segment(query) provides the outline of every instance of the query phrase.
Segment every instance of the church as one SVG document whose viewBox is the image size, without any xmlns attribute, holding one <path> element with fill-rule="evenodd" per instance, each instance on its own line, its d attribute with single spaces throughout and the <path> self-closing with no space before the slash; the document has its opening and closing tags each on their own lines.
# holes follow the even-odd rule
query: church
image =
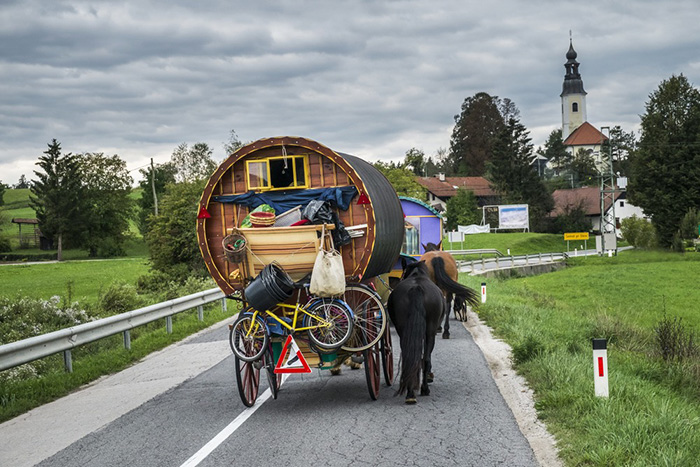
<svg viewBox="0 0 700 467">
<path fill-rule="evenodd" d="M 562 129 L 562 138 L 568 152 L 573 155 L 577 154 L 580 150 L 589 151 L 593 154 L 596 166 L 600 171 L 604 166 L 600 151 L 602 143 L 608 139 L 602 132 L 587 121 L 586 97 L 587 93 L 584 89 L 583 82 L 579 69 L 580 64 L 576 59 L 578 53 L 574 50 L 572 41 L 570 38 L 570 46 L 566 55 L 567 61 L 564 66 L 566 70 L 561 95 Z"/>
</svg>

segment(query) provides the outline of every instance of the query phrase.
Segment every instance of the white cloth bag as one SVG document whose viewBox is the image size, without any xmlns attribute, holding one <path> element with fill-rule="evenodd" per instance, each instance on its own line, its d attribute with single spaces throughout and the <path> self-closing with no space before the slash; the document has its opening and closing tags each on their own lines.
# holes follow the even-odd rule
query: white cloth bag
<svg viewBox="0 0 700 467">
<path fill-rule="evenodd" d="M 331 297 L 341 295 L 345 292 L 345 276 L 342 256 L 338 251 L 334 250 L 328 251 L 320 250 L 315 261 L 311 277 L 309 290 L 311 294 L 321 297 Z"/>
</svg>

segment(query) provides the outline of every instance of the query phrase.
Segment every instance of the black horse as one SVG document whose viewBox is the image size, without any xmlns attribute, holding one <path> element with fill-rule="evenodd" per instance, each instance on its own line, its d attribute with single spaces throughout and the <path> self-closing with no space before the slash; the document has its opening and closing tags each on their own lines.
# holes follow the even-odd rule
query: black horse
<svg viewBox="0 0 700 467">
<path fill-rule="evenodd" d="M 402 279 L 393 290 L 388 300 L 388 313 L 400 338 L 401 356 L 401 373 L 398 394 L 406 393 L 405 403 L 416 404 L 415 392 L 418 388 L 422 370 L 423 376 L 420 392 L 421 395 L 430 395 L 428 384 L 433 381 L 431 356 L 435 343 L 435 334 L 446 303 L 441 290 L 430 279 L 425 262 L 420 261 L 407 265 Z"/>
</svg>

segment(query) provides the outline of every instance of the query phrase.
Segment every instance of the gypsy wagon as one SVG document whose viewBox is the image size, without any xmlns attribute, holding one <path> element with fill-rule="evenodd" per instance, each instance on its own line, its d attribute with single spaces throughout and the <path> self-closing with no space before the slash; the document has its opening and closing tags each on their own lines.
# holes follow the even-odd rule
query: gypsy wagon
<svg viewBox="0 0 700 467">
<path fill-rule="evenodd" d="M 381 360 L 387 385 L 393 381 L 393 361 L 387 313 L 373 287 L 373 278 L 391 270 L 399 255 L 404 237 L 403 214 L 399 200 L 389 181 L 370 164 L 358 157 L 334 151 L 319 143 L 302 137 L 283 136 L 262 139 L 243 146 L 229 156 L 211 176 L 206 185 L 198 206 L 197 239 L 207 268 L 220 289 L 228 296 L 249 305 L 252 298 L 259 295 L 261 281 L 268 274 L 268 285 L 279 279 L 275 274 L 283 274 L 288 287 L 294 281 L 296 297 L 278 296 L 280 306 L 263 304 L 269 310 L 245 309 L 239 316 L 252 312 L 267 316 L 265 331 L 269 336 L 271 350 L 252 362 L 236 351 L 234 329 L 230 330 L 239 391 L 245 405 L 252 405 L 257 397 L 260 368 L 265 368 L 274 396 L 280 379 L 280 366 L 287 350 L 284 329 L 277 335 L 281 321 L 289 322 L 291 304 L 314 299 L 301 284 L 312 270 L 319 251 L 332 245 L 340 253 L 346 282 L 345 293 L 339 297 L 351 311 L 354 324 L 352 336 L 340 348 L 328 351 L 304 339 L 303 333 L 291 332 L 305 361 L 322 369 L 332 368 L 349 356 L 363 357 L 370 395 L 374 400 L 378 396 Z M 310 224 L 301 216 L 311 205 L 324 207 L 332 216 Z M 262 209 L 275 214 L 271 215 L 254 214 Z M 257 223 L 257 227 L 245 227 L 250 222 Z"/>
</svg>

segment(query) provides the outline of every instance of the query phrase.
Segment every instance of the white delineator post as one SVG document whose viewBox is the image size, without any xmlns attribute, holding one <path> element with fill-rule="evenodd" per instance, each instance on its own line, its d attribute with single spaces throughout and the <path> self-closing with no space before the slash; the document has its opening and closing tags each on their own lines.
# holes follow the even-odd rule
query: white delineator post
<svg viewBox="0 0 700 467">
<path fill-rule="evenodd" d="M 594 381 L 595 395 L 599 397 L 609 397 L 608 384 L 607 350 L 607 344 L 606 339 L 597 339 L 592 339 L 593 351 L 594 377 Z"/>
<path fill-rule="evenodd" d="M 486 303 L 486 283 L 484 282 L 482 282 L 481 287 L 481 303 Z"/>
</svg>

